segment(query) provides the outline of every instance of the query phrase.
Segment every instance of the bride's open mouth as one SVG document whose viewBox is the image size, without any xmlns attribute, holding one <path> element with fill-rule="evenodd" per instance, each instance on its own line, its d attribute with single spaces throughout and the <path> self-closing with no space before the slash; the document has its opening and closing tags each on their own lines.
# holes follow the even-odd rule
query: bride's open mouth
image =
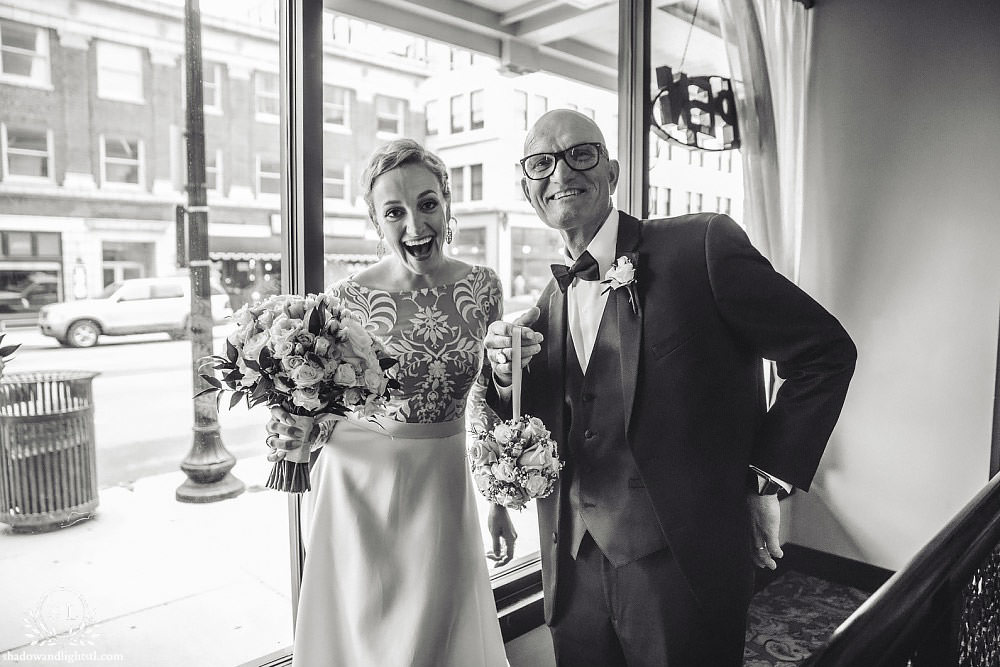
<svg viewBox="0 0 1000 667">
<path fill-rule="evenodd" d="M 429 258 L 433 252 L 434 240 L 434 236 L 423 236 L 418 238 L 403 241 L 403 246 L 406 252 L 415 259 L 420 260 L 425 260 Z"/>
</svg>

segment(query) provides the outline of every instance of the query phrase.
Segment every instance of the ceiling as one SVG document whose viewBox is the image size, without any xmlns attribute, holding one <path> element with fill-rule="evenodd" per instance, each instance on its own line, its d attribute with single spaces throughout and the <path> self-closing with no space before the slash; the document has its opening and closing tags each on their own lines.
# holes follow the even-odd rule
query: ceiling
<svg viewBox="0 0 1000 667">
<path fill-rule="evenodd" d="M 612 0 L 323 0 L 327 9 L 378 23 L 495 57 L 514 72 L 548 71 L 612 90 L 617 90 L 619 1 Z M 718 0 L 652 0 L 654 12 L 651 34 L 652 66 L 669 65 L 677 69 L 684 57 L 684 71 L 690 74 L 728 74 L 728 67 L 720 37 Z"/>
</svg>

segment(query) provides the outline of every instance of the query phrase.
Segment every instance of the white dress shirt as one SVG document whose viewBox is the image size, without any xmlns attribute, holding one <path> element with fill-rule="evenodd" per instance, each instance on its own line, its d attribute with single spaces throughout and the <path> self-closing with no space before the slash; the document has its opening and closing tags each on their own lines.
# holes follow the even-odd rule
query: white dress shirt
<svg viewBox="0 0 1000 667">
<path fill-rule="evenodd" d="M 567 290 L 567 309 L 568 325 L 581 370 L 586 373 L 608 297 L 609 293 L 599 280 L 587 281 L 576 277 Z M 608 217 L 589 244 L 586 249 L 597 262 L 602 279 L 607 273 L 615 259 L 619 222 L 619 212 L 613 208 Z M 568 265 L 577 259 L 569 256 L 567 251 Z"/>
</svg>

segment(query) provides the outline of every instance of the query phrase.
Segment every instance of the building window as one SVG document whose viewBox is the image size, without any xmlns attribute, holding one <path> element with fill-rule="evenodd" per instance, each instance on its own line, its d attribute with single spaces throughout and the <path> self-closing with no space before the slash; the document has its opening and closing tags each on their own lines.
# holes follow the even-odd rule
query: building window
<svg viewBox="0 0 1000 667">
<path fill-rule="evenodd" d="M 325 199 L 347 200 L 347 169 L 346 165 L 333 165 L 327 164 L 324 168 L 323 190 Z"/>
<path fill-rule="evenodd" d="M 470 183 L 470 201 L 481 201 L 483 198 L 483 164 L 474 164 L 469 167 L 470 175 L 469 179 Z"/>
<path fill-rule="evenodd" d="M 483 99 L 484 95 L 484 90 L 471 91 L 470 98 L 470 129 L 472 130 L 484 128 L 485 123 L 485 115 Z"/>
<path fill-rule="evenodd" d="M 547 97 L 540 95 L 534 95 L 533 102 L 534 107 L 532 117 L 535 120 L 548 111 L 548 101 Z"/>
<path fill-rule="evenodd" d="M 586 107 L 581 107 L 580 112 L 591 119 L 591 120 L 595 120 L 595 109 Z"/>
<path fill-rule="evenodd" d="M 453 202 L 460 202 L 465 201 L 464 190 L 464 168 L 460 167 L 450 169 L 451 193 Z"/>
<path fill-rule="evenodd" d="M 254 75 L 254 84 L 255 114 L 257 120 L 267 122 L 278 122 L 280 111 L 279 80 L 277 73 L 258 71 Z"/>
<path fill-rule="evenodd" d="M 692 213 L 692 194 L 689 190 L 685 193 L 686 197 L 686 213 Z"/>
<path fill-rule="evenodd" d="M 52 136 L 50 131 L 44 130 L 12 127 L 0 124 L 0 148 L 2 148 L 2 176 L 4 180 L 16 178 L 52 180 Z"/>
<path fill-rule="evenodd" d="M 143 144 L 140 140 L 121 137 L 108 136 L 103 138 L 100 144 L 101 156 L 101 184 L 114 184 L 139 186 L 144 183 Z"/>
<path fill-rule="evenodd" d="M 431 100 L 426 103 L 425 108 L 425 132 L 426 136 L 434 136 L 439 133 L 438 104 L 437 100 Z"/>
<path fill-rule="evenodd" d="M 721 200 L 721 205 L 719 206 L 720 212 L 726 215 L 730 215 L 731 213 L 732 205 L 731 198 L 727 197 L 723 197 Z"/>
<path fill-rule="evenodd" d="M 349 90 L 336 85 L 324 84 L 323 91 L 323 123 L 328 128 L 339 128 L 348 129 L 350 125 L 350 105 Z"/>
<path fill-rule="evenodd" d="M 377 95 L 375 96 L 376 118 L 376 128 L 379 133 L 394 135 L 401 135 L 404 131 L 404 122 L 405 102 L 401 99 Z"/>
<path fill-rule="evenodd" d="M 203 102 L 205 112 L 219 114 L 223 113 L 222 96 L 222 65 L 215 63 L 206 63 L 203 69 Z"/>
<path fill-rule="evenodd" d="M 669 188 L 661 188 L 659 200 L 660 202 L 662 215 L 668 216 L 671 215 L 671 208 L 672 190 Z"/>
<path fill-rule="evenodd" d="M 525 131 L 528 127 L 528 96 L 526 92 L 518 90 L 514 90 L 513 116 L 516 120 L 516 129 Z"/>
<path fill-rule="evenodd" d="M 49 86 L 51 78 L 50 69 L 48 32 L 41 28 L 0 19 L 0 78 L 6 82 L 35 84 L 41 86 Z"/>
<path fill-rule="evenodd" d="M 256 172 L 257 176 L 256 181 L 258 195 L 279 195 L 281 187 L 280 162 L 277 158 L 261 156 L 258 154 L 256 162 Z"/>
<path fill-rule="evenodd" d="M 695 193 L 694 196 L 693 212 L 699 212 L 703 211 L 703 197 L 702 193 Z"/>
<path fill-rule="evenodd" d="M 143 76 L 143 62 L 142 51 L 136 47 L 107 42 L 97 42 L 97 82 L 98 96 L 105 99 L 140 103 L 144 103 Z"/>
<path fill-rule="evenodd" d="M 465 124 L 466 114 L 465 103 L 465 95 L 457 95 L 450 98 L 450 130 L 452 134 L 463 132 L 466 128 Z"/>
<path fill-rule="evenodd" d="M 223 162 L 221 149 L 214 151 L 206 151 L 205 159 L 206 177 L 206 189 L 213 191 L 219 194 L 224 194 L 223 187 Z"/>
</svg>

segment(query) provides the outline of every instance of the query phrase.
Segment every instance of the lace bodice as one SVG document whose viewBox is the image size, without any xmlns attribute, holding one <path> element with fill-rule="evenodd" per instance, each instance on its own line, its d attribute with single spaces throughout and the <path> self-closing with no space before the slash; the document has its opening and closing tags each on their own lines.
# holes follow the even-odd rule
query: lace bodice
<svg viewBox="0 0 1000 667">
<path fill-rule="evenodd" d="M 398 421 L 421 423 L 450 421 L 464 417 L 467 397 L 480 372 L 483 358 L 483 342 L 488 324 L 500 317 L 502 301 L 501 285 L 495 273 L 486 267 L 474 266 L 466 276 L 454 283 L 419 290 L 389 291 L 363 286 L 348 277 L 331 287 L 331 292 L 344 301 L 344 305 L 360 315 L 365 328 L 384 345 L 387 353 L 399 360 L 397 380 L 403 385 L 393 393 L 389 403 L 389 416 Z"/>
</svg>

